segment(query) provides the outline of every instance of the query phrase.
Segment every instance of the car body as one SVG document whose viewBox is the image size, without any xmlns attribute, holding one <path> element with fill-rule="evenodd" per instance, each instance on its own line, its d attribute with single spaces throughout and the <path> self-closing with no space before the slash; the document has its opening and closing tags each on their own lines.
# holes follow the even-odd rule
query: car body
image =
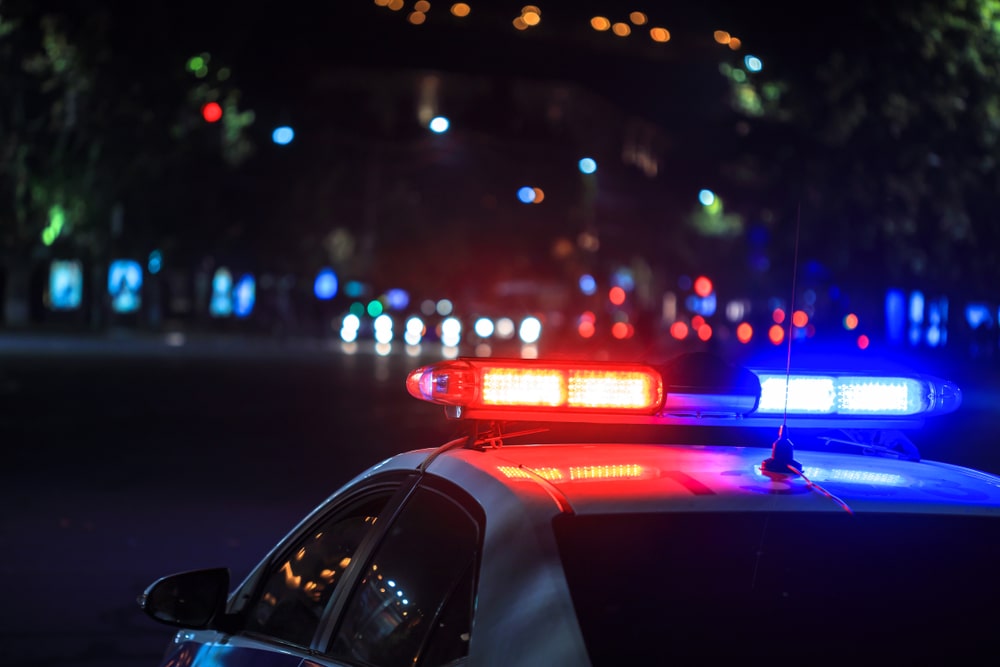
<svg viewBox="0 0 1000 667">
<path fill-rule="evenodd" d="M 599 375 L 606 366 L 594 364 L 459 359 L 416 369 L 407 380 L 411 395 L 444 405 L 448 416 L 469 420 L 469 434 L 436 448 L 405 452 L 363 471 L 303 519 L 232 592 L 225 568 L 179 573 L 154 582 L 139 599 L 152 618 L 180 627 L 162 659 L 163 667 L 385 665 L 577 665 L 745 662 L 797 659 L 819 662 L 918 664 L 938 657 L 959 663 L 1000 649 L 997 558 L 1000 554 L 1000 476 L 920 458 L 894 428 L 958 406 L 961 393 L 950 383 L 924 378 L 913 392 L 922 402 L 915 415 L 898 408 L 872 409 L 867 395 L 852 416 L 811 418 L 786 398 L 782 415 L 761 419 L 763 373 L 696 360 L 649 372 L 665 381 L 648 381 L 645 366 L 611 364 L 650 404 L 634 413 L 618 404 L 596 408 L 589 392 L 582 406 L 491 403 L 483 378 L 496 371 L 547 369 L 539 381 L 551 386 L 553 373 Z M 786 386 L 807 393 L 799 378 L 786 377 Z M 791 444 L 798 433 L 816 449 Z M 880 383 L 871 374 L 859 376 L 869 385 Z M 501 381 L 529 385 L 511 374 Z"/>
</svg>

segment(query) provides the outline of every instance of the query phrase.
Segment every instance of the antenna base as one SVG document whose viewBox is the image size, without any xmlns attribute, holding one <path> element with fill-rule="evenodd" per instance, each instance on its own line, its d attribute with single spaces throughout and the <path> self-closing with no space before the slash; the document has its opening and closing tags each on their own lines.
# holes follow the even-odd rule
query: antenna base
<svg viewBox="0 0 1000 667">
<path fill-rule="evenodd" d="M 761 468 L 762 473 L 793 475 L 801 474 L 801 464 L 794 459 L 794 445 L 787 436 L 787 427 L 783 424 L 779 429 L 779 436 L 772 444 L 772 452 L 771 457 L 762 461 Z"/>
</svg>

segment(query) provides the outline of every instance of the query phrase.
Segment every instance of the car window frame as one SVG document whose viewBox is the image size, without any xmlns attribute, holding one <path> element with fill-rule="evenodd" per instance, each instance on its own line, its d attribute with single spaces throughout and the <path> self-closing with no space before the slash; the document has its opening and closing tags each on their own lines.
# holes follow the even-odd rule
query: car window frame
<svg viewBox="0 0 1000 667">
<path fill-rule="evenodd" d="M 310 654 L 315 650 L 317 638 L 324 631 L 331 607 L 344 592 L 352 590 L 361 571 L 357 564 L 366 562 L 389 522 L 381 519 L 394 516 L 403 500 L 408 497 L 420 477 L 414 470 L 389 472 L 360 481 L 323 502 L 302 519 L 289 533 L 284 536 L 258 564 L 251 573 L 233 592 L 227 605 L 228 612 L 239 618 L 238 627 L 229 634 Z M 246 624 L 252 605 L 268 581 L 268 576 L 277 564 L 286 560 L 303 538 L 307 537 L 316 527 L 365 498 L 385 491 L 392 491 L 373 528 L 362 539 L 342 578 L 326 603 L 308 646 L 291 642 L 275 636 L 247 629 Z"/>
<path fill-rule="evenodd" d="M 352 570 L 349 585 L 339 587 L 327 606 L 326 612 L 320 622 L 320 628 L 314 636 L 312 648 L 327 660 L 343 661 L 342 657 L 333 656 L 328 652 L 336 635 L 340 630 L 349 604 L 353 599 L 371 560 L 381 547 L 388 532 L 418 489 L 423 488 L 442 495 L 455 504 L 470 516 L 478 532 L 475 551 L 472 563 L 472 599 L 475 600 L 478 592 L 487 526 L 487 512 L 471 493 L 452 481 L 431 473 L 422 472 L 394 506 L 388 521 L 378 521 L 382 524 L 377 534 L 371 534 L 372 540 L 367 544 L 363 559 L 355 559 L 360 565 Z M 472 634 L 475 627 L 475 611 L 473 603 Z M 431 632 L 425 639 L 425 644 L 430 639 Z M 455 586 L 447 594 L 453 595 Z"/>
</svg>

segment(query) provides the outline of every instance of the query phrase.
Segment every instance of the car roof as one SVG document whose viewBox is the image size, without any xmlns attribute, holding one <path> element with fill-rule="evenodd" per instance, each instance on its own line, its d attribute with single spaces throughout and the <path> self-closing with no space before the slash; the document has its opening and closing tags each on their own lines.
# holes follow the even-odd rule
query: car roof
<svg viewBox="0 0 1000 667">
<path fill-rule="evenodd" d="M 488 478 L 526 499 L 538 497 L 538 486 L 543 488 L 569 511 L 580 514 L 673 511 L 825 511 L 939 513 L 1000 515 L 1000 477 L 955 465 L 931 461 L 911 461 L 852 454 L 812 451 L 798 453 L 804 478 L 789 475 L 765 476 L 759 466 L 770 450 L 762 448 L 708 445 L 598 444 L 515 445 L 482 449 L 451 449 L 436 457 L 427 469 L 459 484 L 474 496 Z M 398 459 L 411 465 L 423 453 Z"/>
</svg>

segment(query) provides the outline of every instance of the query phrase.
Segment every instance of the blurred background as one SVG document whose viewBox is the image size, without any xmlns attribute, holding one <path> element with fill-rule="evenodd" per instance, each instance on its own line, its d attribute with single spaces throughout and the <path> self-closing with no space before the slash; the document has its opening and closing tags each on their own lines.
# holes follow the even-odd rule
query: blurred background
<svg viewBox="0 0 1000 667">
<path fill-rule="evenodd" d="M 3 2 L 0 6 L 0 55 L 5 65 L 0 112 L 0 320 L 4 331 L 39 333 L 129 331 L 169 335 L 176 344 L 199 332 L 372 342 L 453 342 L 493 354 L 508 341 L 536 343 L 539 352 L 652 354 L 709 342 L 720 347 L 782 346 L 785 334 L 862 350 L 874 347 L 992 358 L 997 351 L 997 143 L 1000 132 L 1000 11 L 989 2 L 839 3 L 817 15 L 796 4 L 699 3 L 694 8 L 619 8 L 616 3 L 578 2 L 542 7 L 505 2 L 475 3 L 368 1 L 248 5 L 232 2 Z"/>
<path fill-rule="evenodd" d="M 5 459 L 0 467 L 0 665 L 112 667 L 155 664 L 174 632 L 141 615 L 134 597 L 156 578 L 180 570 L 227 565 L 238 581 L 299 518 L 360 470 L 404 449 L 436 446 L 455 433 L 441 412 L 406 395 L 405 374 L 418 365 L 456 356 L 576 357 L 663 360 L 685 351 L 709 350 L 737 360 L 806 368 L 808 358 L 867 367 L 897 362 L 954 380 L 963 388 L 963 407 L 911 435 L 925 457 L 1000 472 L 994 434 L 1000 383 L 1000 182 L 1000 4 L 994 0 L 804 3 L 713 0 L 698 3 L 339 0 L 260 2 L 0 0 L 0 439 Z"/>
</svg>

